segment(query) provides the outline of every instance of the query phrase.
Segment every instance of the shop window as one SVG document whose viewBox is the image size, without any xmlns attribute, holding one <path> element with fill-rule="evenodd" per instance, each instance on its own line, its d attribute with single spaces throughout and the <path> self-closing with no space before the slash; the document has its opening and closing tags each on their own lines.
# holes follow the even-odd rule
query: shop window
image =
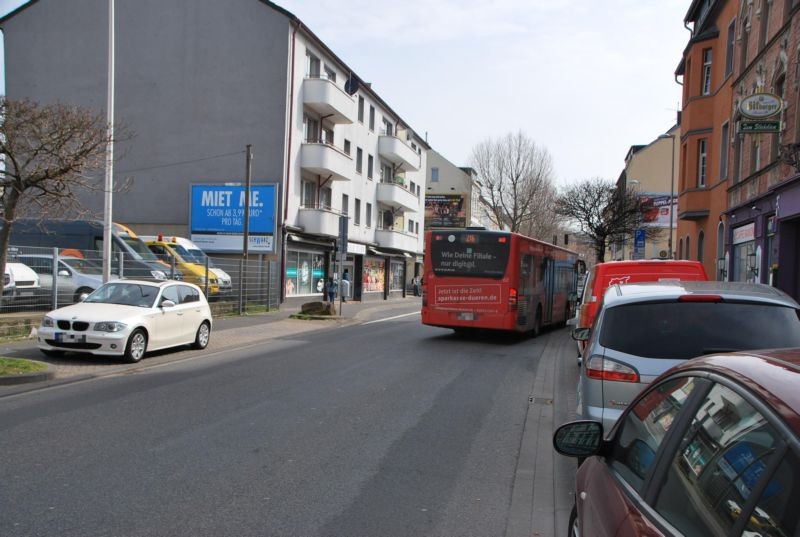
<svg viewBox="0 0 800 537">
<path fill-rule="evenodd" d="M 319 252 L 287 250 L 286 257 L 285 288 L 285 296 L 307 295 L 321 293 L 324 282 L 324 254 Z"/>
<path fill-rule="evenodd" d="M 364 292 L 384 292 L 384 280 L 385 276 L 384 261 L 377 258 L 365 258 L 362 279 L 362 288 Z"/>
<path fill-rule="evenodd" d="M 392 260 L 390 263 L 390 290 L 394 291 L 403 289 L 403 281 L 405 270 L 405 265 L 403 261 L 398 261 Z"/>
</svg>

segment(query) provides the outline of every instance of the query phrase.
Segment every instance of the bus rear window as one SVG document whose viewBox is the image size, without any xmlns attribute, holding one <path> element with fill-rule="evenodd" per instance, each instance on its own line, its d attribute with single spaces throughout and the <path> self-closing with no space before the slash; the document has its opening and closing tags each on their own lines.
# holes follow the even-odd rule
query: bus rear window
<svg viewBox="0 0 800 537">
<path fill-rule="evenodd" d="M 460 276 L 483 277 L 499 279 L 505 275 L 509 257 L 511 237 L 506 234 L 488 233 L 450 232 L 432 233 L 431 248 L 431 265 L 434 272 L 437 276 Z"/>
</svg>

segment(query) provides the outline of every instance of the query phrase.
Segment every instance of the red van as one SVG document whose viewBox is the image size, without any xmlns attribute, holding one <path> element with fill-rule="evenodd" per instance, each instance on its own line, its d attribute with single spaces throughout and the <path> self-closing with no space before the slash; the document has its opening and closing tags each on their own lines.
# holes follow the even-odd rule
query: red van
<svg viewBox="0 0 800 537">
<path fill-rule="evenodd" d="M 597 314 L 603 296 L 608 287 L 615 284 L 668 281 L 708 281 L 708 278 L 702 263 L 696 261 L 680 260 L 628 260 L 599 263 L 591 268 L 586 280 L 578 316 L 577 328 L 591 327 Z M 580 354 L 584 351 L 586 342 L 582 340 L 579 344 Z"/>
</svg>

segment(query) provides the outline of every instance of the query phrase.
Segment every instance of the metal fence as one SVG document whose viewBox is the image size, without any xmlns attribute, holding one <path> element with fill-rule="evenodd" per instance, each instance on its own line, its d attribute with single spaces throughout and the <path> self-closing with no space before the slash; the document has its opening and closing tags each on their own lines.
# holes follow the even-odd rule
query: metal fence
<svg viewBox="0 0 800 537">
<path fill-rule="evenodd" d="M 202 259 L 187 260 L 170 256 L 139 256 L 118 252 L 112 255 L 111 268 L 112 278 L 161 280 L 170 279 L 185 281 L 199 286 L 204 292 L 217 315 L 267 311 L 279 308 L 280 298 L 279 273 L 276 262 L 259 255 L 236 259 L 206 256 Z M 6 271 L 0 309 L 0 313 L 46 311 L 78 302 L 102 284 L 102 251 L 88 250 L 11 246 L 8 250 Z"/>
</svg>

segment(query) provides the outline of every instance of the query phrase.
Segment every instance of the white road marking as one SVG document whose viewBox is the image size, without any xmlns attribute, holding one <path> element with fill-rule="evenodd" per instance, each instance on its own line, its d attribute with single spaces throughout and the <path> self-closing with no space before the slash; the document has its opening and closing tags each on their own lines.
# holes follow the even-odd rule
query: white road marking
<svg viewBox="0 0 800 537">
<path fill-rule="evenodd" d="M 418 315 L 421 313 L 418 311 L 416 312 L 415 312 L 404 314 L 399 315 L 387 318 L 362 323 L 362 326 L 371 324 L 376 323 L 397 319 L 414 315 Z"/>
</svg>

